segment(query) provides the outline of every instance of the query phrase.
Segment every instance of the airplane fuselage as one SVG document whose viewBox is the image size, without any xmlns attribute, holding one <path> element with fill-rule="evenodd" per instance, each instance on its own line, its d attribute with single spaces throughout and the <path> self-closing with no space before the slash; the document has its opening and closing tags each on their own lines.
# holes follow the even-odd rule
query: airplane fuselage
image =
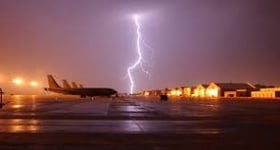
<svg viewBox="0 0 280 150">
<path fill-rule="evenodd" d="M 100 96 L 110 96 L 118 93 L 116 92 L 118 91 L 113 90 L 115 89 L 107 88 L 83 88 L 71 89 L 55 88 L 48 88 L 45 90 L 58 93 L 73 95 L 80 95 L 82 97 L 91 96 L 89 97 Z"/>
<path fill-rule="evenodd" d="M 109 96 L 116 95 L 117 93 L 117 91 L 111 88 L 71 88 L 67 82 L 65 79 L 64 82 L 65 87 L 64 88 L 60 87 L 52 76 L 53 75 L 48 75 L 47 78 L 48 78 L 49 88 L 45 88 L 46 91 L 48 91 L 65 94 L 72 95 L 81 95 L 79 96 L 83 97 L 90 96 L 88 97 L 102 96 Z"/>
</svg>

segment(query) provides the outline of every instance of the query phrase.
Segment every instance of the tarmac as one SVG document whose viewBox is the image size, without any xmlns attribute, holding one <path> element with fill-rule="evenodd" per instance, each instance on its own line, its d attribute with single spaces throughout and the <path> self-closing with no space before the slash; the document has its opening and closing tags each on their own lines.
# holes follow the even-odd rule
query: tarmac
<svg viewBox="0 0 280 150">
<path fill-rule="evenodd" d="M 14 95 L 4 97 L 4 105 L 0 110 L 0 149 L 92 149 L 133 149 L 137 150 L 194 149 L 280 149 L 280 100 L 248 99 L 198 99 L 178 98 L 170 99 L 167 101 L 160 101 L 158 97 L 150 98 L 138 97 L 99 98 L 93 99 L 82 99 L 77 97 L 65 96 L 24 96 Z"/>
</svg>

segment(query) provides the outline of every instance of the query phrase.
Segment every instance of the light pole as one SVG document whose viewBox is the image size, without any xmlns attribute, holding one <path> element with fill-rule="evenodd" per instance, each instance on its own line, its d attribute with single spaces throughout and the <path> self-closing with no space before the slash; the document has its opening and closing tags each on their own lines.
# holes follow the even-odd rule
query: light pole
<svg viewBox="0 0 280 150">
<path fill-rule="evenodd" d="M 2 108 L 3 104 L 2 100 L 2 96 L 3 92 L 1 88 L 0 89 L 0 108 Z"/>
</svg>

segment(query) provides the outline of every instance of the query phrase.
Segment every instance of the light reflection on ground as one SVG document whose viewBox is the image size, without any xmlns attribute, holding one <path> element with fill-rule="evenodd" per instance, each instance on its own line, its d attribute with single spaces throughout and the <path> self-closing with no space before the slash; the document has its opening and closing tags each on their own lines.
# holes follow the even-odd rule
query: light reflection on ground
<svg viewBox="0 0 280 150">
<path fill-rule="evenodd" d="M 248 126 L 260 126 L 256 122 L 261 118 L 252 118 L 252 114 L 256 115 L 261 114 L 271 114 L 267 116 L 278 114 L 280 106 L 278 101 L 271 102 L 257 101 L 239 101 L 209 100 L 187 100 L 179 99 L 162 102 L 158 100 L 148 99 L 144 99 L 122 98 L 113 100 L 105 98 L 99 98 L 95 100 L 87 99 L 82 100 L 76 97 L 43 97 L 31 95 L 25 96 L 14 95 L 9 97 L 7 105 L 0 110 L 0 114 L 3 119 L 0 118 L 1 127 L 0 132 L 74 132 L 101 133 L 105 132 L 122 133 L 151 133 L 202 134 L 219 134 L 236 131 Z M 253 121 L 243 121 L 243 117 L 249 117 L 248 119 Z M 234 121 L 237 118 L 242 118 L 242 120 Z"/>
</svg>

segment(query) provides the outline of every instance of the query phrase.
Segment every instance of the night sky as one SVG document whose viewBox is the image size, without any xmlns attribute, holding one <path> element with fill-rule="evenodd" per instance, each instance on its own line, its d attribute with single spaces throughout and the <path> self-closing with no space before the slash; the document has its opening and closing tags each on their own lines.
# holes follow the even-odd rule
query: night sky
<svg viewBox="0 0 280 150">
<path fill-rule="evenodd" d="M 129 92 L 129 82 L 126 71 L 127 67 L 137 59 L 136 46 L 136 29 L 132 17 L 133 13 L 141 15 L 140 23 L 143 38 L 146 44 L 142 45 L 145 62 L 144 66 L 150 73 L 149 77 L 138 68 L 133 73 L 136 85 L 135 92 L 147 89 L 161 89 L 166 87 L 187 86 L 213 81 L 220 82 L 245 82 L 280 85 L 280 3 L 276 0 L 146 0 L 6 0 L 0 0 L 0 86 L 11 93 L 19 89 L 10 83 L 13 78 L 19 76 L 27 81 L 36 80 L 40 82 L 40 87 L 47 86 L 46 74 L 53 74 L 59 82 L 62 78 L 81 83 L 89 87 L 111 87 L 121 92 Z"/>
</svg>

